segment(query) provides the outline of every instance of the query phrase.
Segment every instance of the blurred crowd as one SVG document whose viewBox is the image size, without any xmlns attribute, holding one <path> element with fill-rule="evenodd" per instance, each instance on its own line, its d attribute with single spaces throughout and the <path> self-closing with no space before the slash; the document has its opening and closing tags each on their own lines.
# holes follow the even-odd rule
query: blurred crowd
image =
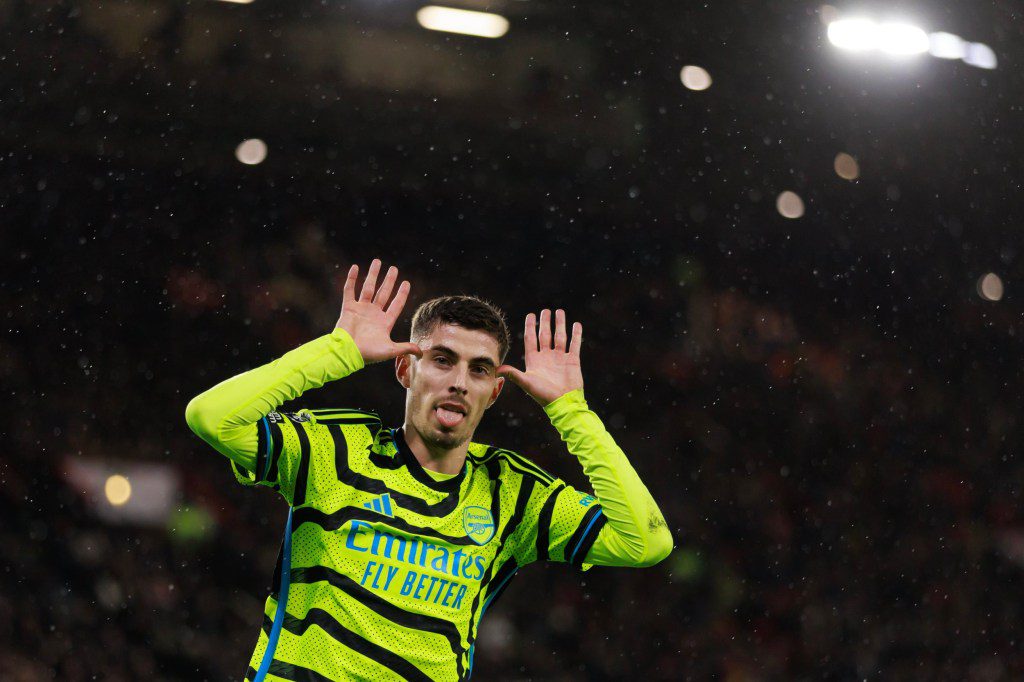
<svg viewBox="0 0 1024 682">
<path fill-rule="evenodd" d="M 192 435 L 182 417 L 188 399 L 219 381 L 272 358 L 334 327 L 345 268 L 379 255 L 413 281 L 413 296 L 398 333 L 407 334 L 411 308 L 436 294 L 475 292 L 506 308 L 514 334 L 527 311 L 561 305 L 585 325 L 584 370 L 588 398 L 661 504 L 678 544 L 667 561 L 646 570 L 536 566 L 523 570 L 484 619 L 473 675 L 482 680 L 586 680 L 1019 679 L 1024 673 L 1019 633 L 1024 534 L 1020 509 L 1018 322 L 967 296 L 926 321 L 872 317 L 858 307 L 829 306 L 822 291 L 778 290 L 774 296 L 742 283 L 721 255 L 602 223 L 599 215 L 552 225 L 541 210 L 482 212 L 381 191 L 379 196 L 320 195 L 300 184 L 201 179 L 55 159 L 5 163 L 1 171 L 6 212 L 0 375 L 7 403 L 3 423 L 8 447 L 0 462 L 0 676 L 5 680 L 241 680 L 256 640 L 284 525 L 286 505 L 270 491 L 239 487 L 223 458 Z M 63 477 L 68 457 L 117 462 L 147 461 L 171 464 L 185 477 L 181 504 L 206 509 L 216 522 L 212 536 L 189 540 L 171 529 L 104 524 Z M 535 404 L 512 391 L 484 421 L 477 439 L 521 452 L 576 486 L 587 484 Z M 289 405 L 376 408 L 392 426 L 401 423 L 403 394 L 387 367 L 373 367 Z M 760 267 L 784 283 L 789 262 L 764 252 L 744 275 L 747 284 Z"/>
</svg>

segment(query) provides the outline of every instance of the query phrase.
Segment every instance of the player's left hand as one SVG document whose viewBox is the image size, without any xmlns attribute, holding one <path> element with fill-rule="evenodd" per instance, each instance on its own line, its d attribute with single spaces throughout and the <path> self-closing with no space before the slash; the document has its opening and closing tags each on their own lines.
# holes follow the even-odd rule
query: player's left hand
<svg viewBox="0 0 1024 682">
<path fill-rule="evenodd" d="M 582 340 L 582 323 L 573 323 L 571 342 L 567 337 L 565 311 L 560 309 L 555 311 L 555 327 L 552 335 L 550 310 L 546 309 L 540 313 L 540 327 L 538 332 L 536 316 L 532 313 L 526 316 L 524 335 L 525 355 L 525 372 L 509 365 L 499 366 L 497 375 L 507 377 L 543 406 L 548 404 L 570 391 L 583 388 L 583 380 L 580 361 L 580 351 Z"/>
</svg>

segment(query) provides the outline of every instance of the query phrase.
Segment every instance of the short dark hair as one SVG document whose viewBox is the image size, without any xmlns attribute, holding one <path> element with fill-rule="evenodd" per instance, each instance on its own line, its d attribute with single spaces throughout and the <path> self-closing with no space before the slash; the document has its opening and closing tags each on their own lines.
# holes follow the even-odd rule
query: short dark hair
<svg viewBox="0 0 1024 682">
<path fill-rule="evenodd" d="M 503 362 L 510 346 L 510 337 L 504 314 L 496 305 L 477 297 L 465 295 L 455 295 L 435 298 L 425 302 L 418 307 L 412 319 L 411 336 L 413 340 L 423 338 L 432 332 L 438 324 L 452 324 L 471 330 L 481 330 L 494 337 L 499 345 L 499 361 Z"/>
</svg>

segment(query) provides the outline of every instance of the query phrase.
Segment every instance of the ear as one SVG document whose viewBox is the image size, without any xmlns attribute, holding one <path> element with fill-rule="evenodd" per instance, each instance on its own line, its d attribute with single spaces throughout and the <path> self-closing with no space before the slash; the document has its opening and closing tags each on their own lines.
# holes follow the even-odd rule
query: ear
<svg viewBox="0 0 1024 682">
<path fill-rule="evenodd" d="M 401 385 L 408 390 L 411 386 L 411 376 L 414 357 L 410 354 L 403 354 L 395 358 L 395 369 L 396 377 Z"/>
<path fill-rule="evenodd" d="M 501 393 L 502 390 L 505 383 L 505 377 L 498 377 L 494 388 L 492 391 L 487 407 L 490 408 L 496 401 Z"/>
</svg>

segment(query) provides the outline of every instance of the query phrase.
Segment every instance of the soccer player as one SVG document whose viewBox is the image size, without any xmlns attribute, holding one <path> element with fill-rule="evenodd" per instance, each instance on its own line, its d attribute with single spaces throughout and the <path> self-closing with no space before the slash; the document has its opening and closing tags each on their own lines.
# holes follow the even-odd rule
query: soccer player
<svg viewBox="0 0 1024 682">
<path fill-rule="evenodd" d="M 485 301 L 469 296 L 440 297 L 422 304 L 413 317 L 410 342 L 393 342 L 390 334 L 405 305 L 411 285 L 404 280 L 389 303 L 399 272 L 391 266 L 377 289 L 381 262 L 374 259 L 357 297 L 358 266 L 350 268 L 344 287 L 342 310 L 335 329 L 270 363 L 226 380 L 193 399 L 186 409 L 186 422 L 202 439 L 229 458 L 236 478 L 243 484 L 271 487 L 290 504 L 281 554 L 246 680 L 461 680 L 469 678 L 481 617 L 520 568 L 536 560 L 566 562 L 585 571 L 593 565 L 642 567 L 657 563 L 670 553 L 673 540 L 659 508 L 625 456 L 584 400 L 580 356 L 582 325 L 574 324 L 570 340 L 563 310 L 547 311 L 525 317 L 525 371 L 502 364 L 510 343 L 502 313 Z M 592 484 L 593 494 L 577 491 L 516 452 L 471 441 L 485 411 L 497 400 L 508 378 L 539 403 Z M 284 402 L 375 363 L 393 359 L 397 380 L 406 391 L 405 420 L 401 428 L 387 429 L 375 413 L 351 409 L 302 410 L 284 414 L 274 411 Z"/>
</svg>

